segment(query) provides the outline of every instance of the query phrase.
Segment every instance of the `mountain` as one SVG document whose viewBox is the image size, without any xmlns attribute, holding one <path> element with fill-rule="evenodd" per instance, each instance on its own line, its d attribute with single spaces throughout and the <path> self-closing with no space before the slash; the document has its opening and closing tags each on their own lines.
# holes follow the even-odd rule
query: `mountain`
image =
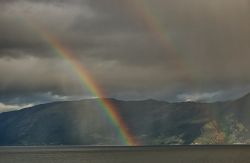
<svg viewBox="0 0 250 163">
<path fill-rule="evenodd" d="M 118 111 L 133 134 L 139 141 L 143 145 L 191 144 L 229 144 L 242 143 L 246 144 L 250 143 L 250 94 L 234 101 L 207 103 L 186 102 L 176 103 L 171 103 L 153 100 L 135 101 L 122 101 L 114 99 L 109 99 L 113 104 L 117 106 Z M 29 145 L 120 145 L 120 140 L 117 134 L 117 130 L 112 124 L 102 110 L 97 99 L 89 100 L 57 102 L 39 105 L 21 110 L 3 113 L 0 114 L 0 146 Z"/>
</svg>

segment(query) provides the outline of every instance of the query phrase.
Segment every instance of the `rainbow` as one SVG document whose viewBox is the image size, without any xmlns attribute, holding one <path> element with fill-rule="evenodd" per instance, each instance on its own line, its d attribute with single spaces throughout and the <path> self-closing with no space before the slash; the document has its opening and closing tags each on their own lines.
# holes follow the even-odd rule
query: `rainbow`
<svg viewBox="0 0 250 163">
<path fill-rule="evenodd" d="M 92 76 L 86 68 L 71 51 L 64 46 L 59 40 L 47 31 L 40 28 L 36 28 L 40 26 L 31 25 L 44 39 L 55 52 L 57 54 L 67 61 L 79 78 L 84 86 L 86 86 L 90 92 L 94 95 L 98 97 L 100 105 L 103 111 L 108 116 L 120 137 L 122 143 L 126 145 L 130 145 L 132 146 L 139 145 L 135 138 L 122 118 L 117 109 L 106 97 L 103 89 L 100 87 L 98 85 Z M 121 0 L 122 6 L 126 6 L 131 9 L 136 13 L 136 17 L 145 24 L 145 26 L 152 35 L 165 50 L 167 52 L 171 51 L 172 56 L 176 61 L 176 65 L 175 63 L 176 68 L 181 69 L 185 74 L 186 81 L 191 81 L 190 74 L 188 71 L 186 63 L 183 62 L 188 59 L 184 59 L 175 52 L 176 48 L 170 48 L 170 44 L 168 39 L 165 30 L 160 22 L 161 22 L 146 3 L 146 2 L 139 0 Z"/>
<path fill-rule="evenodd" d="M 57 54 L 67 61 L 79 78 L 84 86 L 86 86 L 91 93 L 98 98 L 99 102 L 100 105 L 103 111 L 108 117 L 114 127 L 120 138 L 122 144 L 125 145 L 132 146 L 136 146 L 140 144 L 135 140 L 135 137 L 131 132 L 128 127 L 119 113 L 117 108 L 112 104 L 110 100 L 106 98 L 105 94 L 102 88 L 98 86 L 98 85 L 92 76 L 89 72 L 85 67 L 72 52 L 68 49 L 55 37 L 48 32 L 43 29 L 43 30 L 39 29 L 39 33 L 47 43 L 55 52 Z"/>
<path fill-rule="evenodd" d="M 180 49 L 175 47 L 171 41 L 170 38 L 169 34 L 163 24 L 159 17 L 156 15 L 149 3 L 145 0 L 123 0 L 118 2 L 122 3 L 121 4 L 121 6 L 125 6 L 134 13 L 133 18 L 135 18 L 139 21 L 143 23 L 145 28 L 151 33 L 151 35 L 160 46 L 164 49 L 166 53 L 168 53 L 175 62 L 174 63 L 177 69 L 178 69 L 185 73 L 183 74 L 187 82 L 193 82 L 191 78 L 192 74 L 189 70 L 189 64 L 186 62 L 191 59 L 184 55 L 180 55 Z"/>
</svg>

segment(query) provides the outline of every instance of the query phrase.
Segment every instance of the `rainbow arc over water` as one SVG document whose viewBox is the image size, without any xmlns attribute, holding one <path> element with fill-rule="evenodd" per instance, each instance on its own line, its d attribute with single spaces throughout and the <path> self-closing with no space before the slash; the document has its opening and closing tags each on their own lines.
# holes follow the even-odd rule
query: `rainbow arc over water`
<svg viewBox="0 0 250 163">
<path fill-rule="evenodd" d="M 72 51 L 62 44 L 62 42 L 50 33 L 44 29 L 38 28 L 39 26 L 33 24 L 30 26 L 35 27 L 35 31 L 41 35 L 47 44 L 54 50 L 57 55 L 61 56 L 64 60 L 68 62 L 71 67 L 77 75 L 81 81 L 84 87 L 87 87 L 88 89 L 94 96 L 98 97 L 100 105 L 103 111 L 108 116 L 120 137 L 121 141 L 124 145 L 129 145 L 134 146 L 139 144 L 119 113 L 116 107 L 110 100 L 106 98 L 104 91 L 97 83 L 94 79 L 91 74 L 85 66 L 81 63 L 77 57 Z M 139 21 L 143 22 L 146 28 L 161 46 L 166 53 L 172 53 L 172 57 L 176 61 L 175 64 L 176 68 L 184 72 L 185 78 L 187 82 L 193 82 L 192 77 L 191 79 L 192 74 L 189 70 L 188 64 L 186 63 L 187 59 L 185 55 L 181 55 L 176 52 L 176 48 L 171 46 L 172 44 L 166 29 L 162 24 L 160 19 L 154 13 L 149 4 L 147 0 L 121 0 L 117 3 L 121 3 L 121 6 L 126 8 L 126 7 L 135 12 L 133 12 Z M 29 20 L 25 22 L 30 22 Z"/>
<path fill-rule="evenodd" d="M 85 66 L 80 62 L 78 58 L 55 37 L 47 31 L 39 29 L 39 33 L 47 43 L 54 51 L 57 55 L 61 56 L 64 60 L 68 62 L 71 67 L 77 75 L 81 81 L 84 87 L 87 87 L 90 92 L 95 96 L 98 97 L 99 103 L 102 109 L 102 110 L 108 117 L 115 129 L 120 138 L 121 143 L 124 145 L 135 146 L 140 144 L 136 141 L 136 140 L 134 135 L 131 132 L 129 128 L 124 121 L 115 105 L 107 98 L 106 97 L 103 89 L 99 86 Z"/>
</svg>

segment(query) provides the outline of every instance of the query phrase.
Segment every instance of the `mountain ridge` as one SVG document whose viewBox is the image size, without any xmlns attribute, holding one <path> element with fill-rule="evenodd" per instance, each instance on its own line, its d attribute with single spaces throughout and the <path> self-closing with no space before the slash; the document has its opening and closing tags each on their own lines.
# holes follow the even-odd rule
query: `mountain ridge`
<svg viewBox="0 0 250 163">
<path fill-rule="evenodd" d="M 124 101 L 111 98 L 108 99 L 116 106 L 118 111 L 133 134 L 143 145 L 157 145 L 180 144 L 228 144 L 241 143 L 248 144 L 250 141 L 250 120 L 248 120 L 250 116 L 250 93 L 238 99 L 231 101 L 210 103 L 192 102 L 171 103 L 152 99 L 139 101 Z M 99 103 L 99 99 L 86 99 L 88 100 L 66 101 L 59 101 L 35 106 L 16 111 L 0 113 L 0 145 L 80 145 L 122 145 L 115 130 L 110 122 L 101 110 Z"/>
</svg>

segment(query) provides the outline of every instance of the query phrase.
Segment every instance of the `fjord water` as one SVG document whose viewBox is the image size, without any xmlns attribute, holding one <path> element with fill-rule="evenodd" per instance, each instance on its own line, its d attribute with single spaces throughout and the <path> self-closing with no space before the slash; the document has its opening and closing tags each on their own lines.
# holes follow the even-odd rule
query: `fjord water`
<svg viewBox="0 0 250 163">
<path fill-rule="evenodd" d="M 175 163 L 243 163 L 248 163 L 250 159 L 250 146 L 177 146 L 155 147 L 79 147 L 64 147 L 60 147 L 28 147 L 14 147 L 0 148 L 0 163 L 139 163 L 137 162 L 150 163 L 155 162 L 160 163 L 164 163 L 168 162 Z"/>
</svg>

